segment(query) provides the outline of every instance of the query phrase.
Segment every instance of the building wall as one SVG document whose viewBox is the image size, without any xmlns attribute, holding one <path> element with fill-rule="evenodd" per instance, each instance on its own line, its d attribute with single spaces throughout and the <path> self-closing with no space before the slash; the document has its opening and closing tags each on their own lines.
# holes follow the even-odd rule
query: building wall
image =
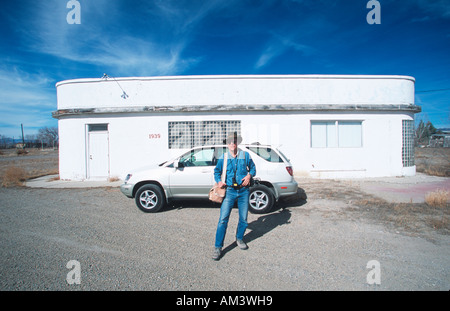
<svg viewBox="0 0 450 311">
<path fill-rule="evenodd" d="M 352 79 L 333 76 L 322 79 L 309 77 L 305 79 L 291 77 L 283 79 L 277 76 L 265 79 L 249 77 L 219 79 L 215 78 L 157 79 L 118 79 L 120 85 L 130 97 L 125 100 L 119 96 L 122 92 L 116 81 L 90 80 L 65 81 L 58 84 L 58 110 L 54 115 L 59 119 L 60 151 L 60 178 L 75 180 L 91 179 L 89 164 L 89 124 L 108 124 L 108 148 L 109 176 L 123 179 L 130 170 L 144 166 L 157 164 L 181 154 L 185 149 L 169 149 L 169 122 L 240 120 L 243 143 L 258 142 L 278 146 L 290 159 L 297 177 L 345 178 L 415 175 L 415 166 L 405 168 L 402 164 L 402 120 L 414 120 L 415 108 L 383 109 L 383 105 L 389 106 L 402 105 L 408 107 L 414 104 L 414 80 L 410 78 L 360 78 Z M 347 121 L 361 121 L 362 146 L 358 147 L 311 147 L 311 121 Z M 213 110 L 198 108 L 185 110 L 181 109 L 168 110 L 134 109 L 138 107 L 167 107 L 208 106 L 212 104 L 222 104 L 223 108 Z M 341 105 L 341 109 L 326 108 Z M 285 110 L 288 105 L 298 108 Z"/>
<path fill-rule="evenodd" d="M 104 79 L 81 79 L 64 81 L 57 83 L 58 109 L 82 108 L 159 106 L 224 105 L 242 105 L 249 104 L 268 105 L 272 104 L 283 105 L 294 105 L 303 104 L 313 106 L 319 104 L 344 105 L 363 104 L 414 104 L 414 78 L 402 76 L 348 76 L 326 75 L 290 75 L 274 76 L 256 75 L 250 76 L 242 76 L 190 76 Z M 125 100 L 121 97 L 122 89 L 130 96 Z"/>
<path fill-rule="evenodd" d="M 148 115 L 120 116 L 106 115 L 94 118 L 61 119 L 59 123 L 60 133 L 60 179 L 73 179 L 78 180 L 88 178 L 87 129 L 86 124 L 107 123 L 109 131 L 109 176 L 123 178 L 130 170 L 144 166 L 160 163 L 176 156 L 186 149 L 168 149 L 168 121 L 240 120 L 243 143 L 259 142 L 263 144 L 272 144 L 279 147 L 291 160 L 296 175 L 323 178 L 399 176 L 415 174 L 415 168 L 402 168 L 402 120 L 413 120 L 413 115 L 401 113 L 388 115 L 379 113 L 365 114 L 299 114 L 287 113 L 271 114 L 260 113 L 258 114 L 241 114 L 213 116 L 201 114 L 191 115 Z M 362 120 L 362 147 L 354 148 L 311 148 L 311 120 Z"/>
</svg>

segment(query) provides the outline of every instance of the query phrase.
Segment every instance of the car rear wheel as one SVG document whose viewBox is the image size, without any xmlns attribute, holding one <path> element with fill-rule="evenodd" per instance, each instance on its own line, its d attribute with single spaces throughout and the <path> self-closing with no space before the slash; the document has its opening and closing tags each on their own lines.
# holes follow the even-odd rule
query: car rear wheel
<svg viewBox="0 0 450 311">
<path fill-rule="evenodd" d="M 267 186 L 263 185 L 258 185 L 250 188 L 249 200 L 249 210 L 251 213 L 258 214 L 268 213 L 272 209 L 274 202 L 274 197 L 272 191 Z"/>
<path fill-rule="evenodd" d="M 154 213 L 159 211 L 164 205 L 164 196 L 161 190 L 158 186 L 151 184 L 147 184 L 139 188 L 135 196 L 135 200 L 136 204 L 141 211 L 148 213 Z"/>
</svg>

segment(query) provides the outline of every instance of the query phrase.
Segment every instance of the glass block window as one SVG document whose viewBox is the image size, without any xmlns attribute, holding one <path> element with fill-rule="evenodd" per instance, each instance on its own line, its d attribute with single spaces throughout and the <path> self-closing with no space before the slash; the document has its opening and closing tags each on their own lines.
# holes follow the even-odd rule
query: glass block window
<svg viewBox="0 0 450 311">
<path fill-rule="evenodd" d="M 403 167 L 409 167 L 414 166 L 414 120 L 402 120 L 402 159 Z"/>
<path fill-rule="evenodd" d="M 234 121 L 188 121 L 168 122 L 168 141 L 169 149 L 176 149 L 191 148 L 195 146 L 213 145 L 218 144 L 223 144 L 223 140 L 227 137 L 228 133 L 237 131 L 236 132 L 241 135 L 241 121 L 232 120 Z"/>
</svg>

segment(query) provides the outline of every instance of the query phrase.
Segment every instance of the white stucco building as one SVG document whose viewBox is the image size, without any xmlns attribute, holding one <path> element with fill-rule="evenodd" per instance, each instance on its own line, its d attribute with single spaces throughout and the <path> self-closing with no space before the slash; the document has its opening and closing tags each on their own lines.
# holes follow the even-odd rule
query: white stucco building
<svg viewBox="0 0 450 311">
<path fill-rule="evenodd" d="M 193 146 L 220 143 L 229 132 L 236 130 L 243 136 L 243 143 L 276 144 L 290 159 L 297 177 L 307 176 L 319 178 L 349 178 L 415 175 L 413 142 L 414 114 L 421 110 L 414 102 L 414 78 L 406 76 L 304 75 L 238 75 L 233 76 L 188 76 L 85 79 L 69 80 L 57 83 L 57 111 L 53 112 L 53 117 L 58 119 L 60 143 L 60 178 L 72 180 L 122 178 L 132 169 L 164 161 Z"/>
</svg>

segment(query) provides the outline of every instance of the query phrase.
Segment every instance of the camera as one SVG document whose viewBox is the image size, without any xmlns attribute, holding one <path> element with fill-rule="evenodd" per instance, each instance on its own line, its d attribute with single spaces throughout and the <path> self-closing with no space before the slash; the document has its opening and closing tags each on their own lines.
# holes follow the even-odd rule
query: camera
<svg viewBox="0 0 450 311">
<path fill-rule="evenodd" d="M 236 189 L 239 189 L 240 187 L 240 186 L 237 182 L 235 177 L 233 177 L 232 180 L 232 187 Z"/>
</svg>

